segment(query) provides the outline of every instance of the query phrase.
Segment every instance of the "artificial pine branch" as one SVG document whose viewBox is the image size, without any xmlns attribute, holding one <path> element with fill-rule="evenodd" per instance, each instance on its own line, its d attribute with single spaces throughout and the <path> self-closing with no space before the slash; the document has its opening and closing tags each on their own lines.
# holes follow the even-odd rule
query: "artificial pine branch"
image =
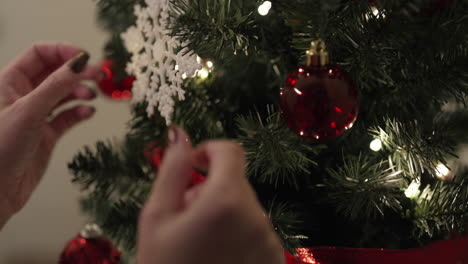
<svg viewBox="0 0 468 264">
<path fill-rule="evenodd" d="M 94 150 L 86 146 L 68 166 L 75 176 L 73 182 L 81 185 L 87 196 L 81 200 L 82 210 L 93 216 L 95 222 L 101 226 L 105 233 L 128 252 L 132 252 L 135 246 L 136 238 L 136 229 L 139 212 L 150 191 L 152 185 L 154 172 L 145 159 L 141 141 L 128 139 L 121 145 L 109 143 L 98 142 Z"/>
<path fill-rule="evenodd" d="M 114 241 L 120 246 L 124 248 L 130 254 L 134 254 L 136 249 L 137 227 L 139 214 L 142 207 L 141 201 L 118 201 L 113 204 L 109 213 L 107 217 L 104 222 L 99 223 L 102 227 L 104 232 Z"/>
<path fill-rule="evenodd" d="M 284 123 L 279 113 L 273 113 L 270 107 L 269 115 L 264 121 L 258 112 L 256 115 L 241 116 L 237 119 L 238 127 L 242 131 L 242 135 L 238 139 L 246 151 L 248 162 L 248 175 L 261 183 L 274 185 L 276 187 L 286 184 L 299 188 L 297 184 L 298 175 L 310 175 L 310 168 L 318 164 L 312 158 L 318 156 L 320 152 L 326 146 L 322 145 L 311 146 L 289 130 Z"/>
<path fill-rule="evenodd" d="M 373 162 L 366 158 L 360 157 L 347 157 L 342 167 L 335 169 L 328 169 L 328 173 L 330 178 L 325 180 L 325 186 L 328 192 L 326 201 L 334 205 L 339 213 L 348 219 L 353 220 L 372 219 L 378 216 L 383 217 L 386 210 L 398 211 L 402 209 L 400 202 L 402 195 L 400 187 L 404 184 L 400 176 L 401 172 L 395 168 L 391 167 L 385 162 Z"/>
<path fill-rule="evenodd" d="M 210 77 L 202 82 L 198 82 L 197 80 L 189 80 L 185 86 L 187 100 L 176 102 L 175 112 L 173 120 L 175 124 L 184 127 L 190 136 L 191 140 L 194 145 L 198 144 L 205 140 L 217 138 L 223 138 L 227 137 L 226 132 L 228 125 L 231 121 L 227 114 L 227 106 L 224 98 L 213 93 L 209 90 L 213 82 L 211 75 Z"/>
<path fill-rule="evenodd" d="M 294 254 L 295 254 L 295 249 L 299 248 L 303 246 L 303 241 L 308 238 L 300 234 L 299 230 L 304 223 L 301 219 L 297 213 L 297 209 L 293 206 L 286 203 L 276 203 L 274 199 L 268 207 L 267 210 L 268 215 L 271 220 L 273 226 L 285 249 Z"/>
<path fill-rule="evenodd" d="M 460 183 L 450 183 L 440 182 L 432 186 L 427 186 L 419 196 L 416 202 L 413 219 L 416 229 L 415 234 L 420 237 L 424 235 L 433 236 L 441 234 L 445 234 L 462 233 L 466 231 L 468 220 L 468 183 L 463 179 Z"/>
<path fill-rule="evenodd" d="M 136 4 L 145 6 L 145 0 L 95 0 L 98 10 L 98 21 L 103 28 L 114 33 L 115 34 L 119 34 L 127 30 L 127 28 L 135 23 L 136 18 L 133 12 Z"/>
<path fill-rule="evenodd" d="M 403 171 L 403 175 L 412 178 L 419 177 L 422 173 L 427 172 L 432 175 L 435 175 L 435 169 L 439 163 L 447 164 L 446 158 L 449 156 L 456 157 L 455 152 L 455 145 L 452 137 L 448 136 L 454 132 L 448 127 L 441 127 L 440 124 L 434 124 L 431 121 L 431 126 L 425 127 L 417 121 L 406 123 L 399 122 L 395 120 L 388 119 L 383 127 L 371 129 L 371 133 L 382 140 L 384 147 L 391 152 L 390 157 L 391 162 L 396 165 L 397 169 Z"/>
<path fill-rule="evenodd" d="M 187 43 L 187 46 L 197 51 L 200 56 L 217 57 L 221 57 L 226 54 L 240 53 L 249 54 L 249 51 L 255 50 L 255 43 L 258 38 L 258 33 L 257 26 L 253 19 L 255 3 L 257 1 L 245 0 L 235 0 L 231 1 L 217 0 L 198 0 L 176 1 L 171 1 L 176 16 L 172 23 L 171 29 L 174 35 L 180 39 L 182 43 Z"/>
</svg>

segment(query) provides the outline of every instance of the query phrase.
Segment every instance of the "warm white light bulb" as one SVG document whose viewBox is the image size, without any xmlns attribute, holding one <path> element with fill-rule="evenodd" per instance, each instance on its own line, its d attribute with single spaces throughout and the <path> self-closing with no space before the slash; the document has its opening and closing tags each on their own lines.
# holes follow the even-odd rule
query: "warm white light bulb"
<svg viewBox="0 0 468 264">
<path fill-rule="evenodd" d="M 375 15 L 373 16 L 378 16 L 380 13 L 379 9 L 375 7 L 372 7 L 371 9 L 373 14 Z"/>
<path fill-rule="evenodd" d="M 373 6 L 372 8 L 371 6 L 371 11 L 374 17 L 379 17 L 379 16 L 383 18 L 385 18 L 386 17 L 384 13 L 380 11 L 377 7 Z M 372 15 L 368 14 L 366 14 L 366 19 L 369 20 L 372 18 Z"/>
<path fill-rule="evenodd" d="M 198 77 L 201 77 L 199 78 L 204 79 L 208 78 L 209 74 L 209 72 L 206 68 L 202 68 L 199 72 L 198 70 Z"/>
<path fill-rule="evenodd" d="M 437 165 L 435 172 L 438 178 L 443 179 L 449 175 L 450 174 L 450 170 L 443 164 L 441 163 Z"/>
<path fill-rule="evenodd" d="M 212 67 L 213 69 L 214 65 L 212 61 L 207 61 L 206 63 L 207 67 L 211 69 Z"/>
<path fill-rule="evenodd" d="M 272 6 L 272 3 L 270 1 L 266 1 L 262 3 L 258 8 L 258 13 L 263 16 L 266 16 L 269 12 Z"/>
<path fill-rule="evenodd" d="M 177 71 L 179 70 L 179 65 L 175 65 L 175 69 L 174 67 L 175 71 Z"/>
<path fill-rule="evenodd" d="M 187 74 L 185 73 L 182 74 L 182 79 L 186 80 L 185 79 L 187 78 Z"/>
<path fill-rule="evenodd" d="M 380 139 L 377 139 L 373 140 L 370 144 L 370 149 L 376 152 L 380 151 L 382 148 L 382 141 Z"/>
<path fill-rule="evenodd" d="M 405 196 L 411 199 L 416 198 L 418 195 L 419 197 L 420 192 L 419 187 L 420 189 L 420 185 L 419 181 L 413 181 L 408 187 L 405 191 Z"/>
</svg>

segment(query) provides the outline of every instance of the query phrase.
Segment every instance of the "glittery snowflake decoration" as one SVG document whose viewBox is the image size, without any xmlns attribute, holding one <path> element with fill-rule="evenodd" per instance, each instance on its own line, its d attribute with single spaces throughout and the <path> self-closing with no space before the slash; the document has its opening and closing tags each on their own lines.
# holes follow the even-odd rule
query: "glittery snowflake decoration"
<svg viewBox="0 0 468 264">
<path fill-rule="evenodd" d="M 121 35 L 127 49 L 132 55 L 131 59 L 127 66 L 127 72 L 132 75 L 135 76 L 136 80 L 133 85 L 134 102 L 146 101 L 148 103 L 147 112 L 149 116 L 153 115 L 156 108 L 165 119 L 168 126 L 171 122 L 171 118 L 174 111 L 175 99 L 184 100 L 183 80 L 188 76 L 192 76 L 201 66 L 197 61 L 197 55 L 185 48 L 181 48 L 183 45 L 175 38 L 170 36 L 170 30 L 168 30 L 169 4 L 168 0 L 146 0 L 147 7 L 143 7 L 139 5 L 135 5 L 135 14 L 137 18 L 136 25 L 131 27 Z"/>
</svg>

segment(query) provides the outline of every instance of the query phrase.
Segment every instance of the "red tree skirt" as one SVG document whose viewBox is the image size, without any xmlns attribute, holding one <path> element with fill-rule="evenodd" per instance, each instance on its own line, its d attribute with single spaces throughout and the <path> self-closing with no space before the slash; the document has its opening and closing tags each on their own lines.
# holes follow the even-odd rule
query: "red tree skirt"
<svg viewBox="0 0 468 264">
<path fill-rule="evenodd" d="M 425 248 L 401 250 L 375 249 L 357 249 L 349 248 L 329 247 L 301 248 L 297 250 L 299 258 L 298 260 L 290 254 L 286 253 L 287 264 L 420 264 L 468 264 L 468 237 L 458 237 L 453 239 L 438 242 Z"/>
</svg>

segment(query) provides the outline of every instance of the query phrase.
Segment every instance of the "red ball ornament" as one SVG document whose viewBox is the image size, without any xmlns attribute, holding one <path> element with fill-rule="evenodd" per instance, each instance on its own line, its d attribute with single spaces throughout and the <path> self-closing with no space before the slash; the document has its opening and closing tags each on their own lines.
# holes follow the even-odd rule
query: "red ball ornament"
<svg viewBox="0 0 468 264">
<path fill-rule="evenodd" d="M 156 170 L 159 168 L 163 160 L 164 154 L 165 156 L 165 151 L 164 147 L 156 142 L 152 142 L 146 147 L 145 152 L 145 158 L 148 163 L 151 164 L 152 168 Z M 194 169 L 192 169 L 190 182 L 189 184 L 189 188 L 200 184 L 204 182 L 206 178 L 203 174 Z"/>
<path fill-rule="evenodd" d="M 82 232 L 73 239 L 68 242 L 60 257 L 59 264 L 87 264 L 91 263 L 96 264 L 119 264 L 121 255 L 111 243 L 100 235 L 100 231 L 96 225 L 88 225 Z"/>
<path fill-rule="evenodd" d="M 311 50 L 307 51 L 308 61 L 307 65 L 302 66 L 290 73 L 280 92 L 280 105 L 281 111 L 288 127 L 297 134 L 313 141 L 322 142 L 337 138 L 352 127 L 357 118 L 359 109 L 358 98 L 358 91 L 349 75 L 340 66 L 328 64 L 328 54 L 322 41 L 313 41 Z"/>
<path fill-rule="evenodd" d="M 130 100 L 132 96 L 132 91 L 133 82 L 135 81 L 135 77 L 131 76 L 126 77 L 119 82 L 115 81 L 115 75 L 113 70 L 115 66 L 115 62 L 111 60 L 107 59 L 102 61 L 101 66 L 102 71 L 104 72 L 105 76 L 102 80 L 98 82 L 98 86 L 103 93 L 108 96 L 115 100 Z"/>
</svg>

